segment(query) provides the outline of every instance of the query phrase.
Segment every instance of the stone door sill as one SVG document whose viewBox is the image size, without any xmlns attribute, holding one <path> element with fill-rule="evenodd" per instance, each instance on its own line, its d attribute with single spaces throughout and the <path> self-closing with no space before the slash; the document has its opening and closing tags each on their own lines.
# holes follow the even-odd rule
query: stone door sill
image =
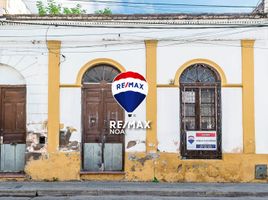
<svg viewBox="0 0 268 200">
<path fill-rule="evenodd" d="M 19 173 L 13 172 L 0 172 L 0 178 L 25 178 L 26 176 L 26 174 L 25 173 L 21 173 L 17 172 Z"/>
<path fill-rule="evenodd" d="M 95 171 L 82 171 L 81 170 L 80 175 L 125 175 L 125 172 L 121 171 L 102 171 L 104 172 L 99 171 L 93 172 Z"/>
</svg>

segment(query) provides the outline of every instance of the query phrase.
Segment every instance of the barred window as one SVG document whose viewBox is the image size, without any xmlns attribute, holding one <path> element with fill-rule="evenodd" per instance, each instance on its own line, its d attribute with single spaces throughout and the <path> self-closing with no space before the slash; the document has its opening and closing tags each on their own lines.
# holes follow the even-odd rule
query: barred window
<svg viewBox="0 0 268 200">
<path fill-rule="evenodd" d="M 181 114 L 181 154 L 183 158 L 208 159 L 212 159 L 221 158 L 221 82 L 220 77 L 215 69 L 205 64 L 199 63 L 190 66 L 184 70 L 180 78 Z M 202 134 L 211 133 L 215 134 L 214 141 L 204 137 L 204 141 L 194 134 Z M 188 146 L 189 138 L 192 139 L 191 143 L 196 142 L 194 146 Z"/>
</svg>

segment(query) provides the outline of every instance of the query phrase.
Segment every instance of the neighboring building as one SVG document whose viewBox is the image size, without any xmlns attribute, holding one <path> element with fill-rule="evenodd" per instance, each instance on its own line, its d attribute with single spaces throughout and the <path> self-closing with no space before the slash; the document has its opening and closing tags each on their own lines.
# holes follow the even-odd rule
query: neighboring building
<svg viewBox="0 0 268 200">
<path fill-rule="evenodd" d="M 29 14 L 31 13 L 24 2 L 25 1 L 19 0 L 1 0 L 0 3 L 0 11 L 1 15 L 4 14 Z"/>
<path fill-rule="evenodd" d="M 255 179 L 255 165 L 268 165 L 268 139 L 267 132 L 268 94 L 266 90 L 268 70 L 267 66 L 268 44 L 268 21 L 267 14 L 216 15 L 123 15 L 101 16 L 92 15 L 66 16 L 5 15 L 0 28 L 0 47 L 1 151 L 1 171 L 4 177 L 20 177 L 17 172 L 24 171 L 20 178 L 36 180 L 111 180 L 150 181 L 155 177 L 161 181 L 222 182 L 248 182 L 267 181 L 265 176 L 263 180 Z M 149 85 L 149 92 L 147 97 L 130 118 L 112 98 L 110 84 L 115 76 L 123 71 L 135 71 L 145 76 Z M 126 135 L 109 135 L 109 120 L 123 120 L 127 121 L 132 120 L 151 121 L 151 129 L 126 129 Z M 199 137 L 203 142 L 196 142 Z"/>
</svg>

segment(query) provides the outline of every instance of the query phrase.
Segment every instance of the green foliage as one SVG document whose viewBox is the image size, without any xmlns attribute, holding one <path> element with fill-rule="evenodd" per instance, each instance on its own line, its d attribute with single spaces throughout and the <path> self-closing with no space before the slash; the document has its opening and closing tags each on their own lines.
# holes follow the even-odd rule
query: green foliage
<svg viewBox="0 0 268 200">
<path fill-rule="evenodd" d="M 67 14 L 72 14 L 72 13 L 71 9 L 64 7 L 63 10 L 63 14 L 69 15 Z"/>
<path fill-rule="evenodd" d="M 103 10 L 99 10 L 95 12 L 95 14 L 106 15 L 111 15 L 112 14 L 112 10 L 109 8 L 104 8 Z"/>
<path fill-rule="evenodd" d="M 48 7 L 46 7 L 46 9 L 48 13 L 49 14 L 53 15 L 57 15 L 61 14 L 61 11 L 62 9 L 60 4 L 55 4 L 57 3 L 53 0 L 50 0 L 48 3 Z"/>
<path fill-rule="evenodd" d="M 83 7 L 79 4 L 77 4 L 75 8 L 71 8 L 72 15 L 73 14 L 85 14 L 86 12 L 87 11 L 81 8 Z"/>
<path fill-rule="evenodd" d="M 48 0 L 48 5 L 46 6 L 44 6 L 43 2 L 40 0 L 38 2 L 37 0 L 36 7 L 37 5 L 39 15 L 42 16 L 48 14 L 52 15 L 69 14 L 85 14 L 86 12 L 87 11 L 81 8 L 83 7 L 79 4 L 75 5 L 77 6 L 73 8 L 68 8 L 66 7 L 62 8 L 61 4 L 58 4 L 54 1 L 56 0 Z"/>
<path fill-rule="evenodd" d="M 36 6 L 37 6 L 39 15 L 42 15 L 40 16 L 45 15 L 47 14 L 46 9 L 42 1 L 37 1 Z"/>
</svg>

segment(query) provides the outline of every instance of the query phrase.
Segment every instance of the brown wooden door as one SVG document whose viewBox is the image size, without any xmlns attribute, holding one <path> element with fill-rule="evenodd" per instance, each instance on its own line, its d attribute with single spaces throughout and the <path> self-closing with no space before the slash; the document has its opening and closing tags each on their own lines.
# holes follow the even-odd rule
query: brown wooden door
<svg viewBox="0 0 268 200">
<path fill-rule="evenodd" d="M 1 135 L 3 138 L 3 143 L 6 144 L 16 143 L 19 144 L 25 144 L 26 138 L 26 88 L 24 87 L 2 87 L 1 89 L 0 87 L 1 99 Z"/>
<path fill-rule="evenodd" d="M 0 170 L 2 172 L 18 172 L 23 171 L 25 162 L 26 134 L 26 88 L 23 86 L 0 86 L 0 133 L 1 139 Z"/>
<path fill-rule="evenodd" d="M 111 84 L 102 83 L 100 84 L 89 84 L 83 86 L 82 97 L 83 101 L 82 110 L 83 132 L 83 169 L 86 170 L 98 171 L 101 170 L 109 170 L 113 171 L 117 170 L 122 170 L 124 142 L 124 135 L 111 135 L 109 127 L 110 121 L 116 121 L 120 120 L 124 121 L 124 111 L 118 104 L 115 100 L 112 94 L 111 88 Z M 116 164 L 112 164 L 114 161 L 114 157 L 113 153 L 118 152 L 120 148 L 120 152 L 121 158 L 119 158 L 117 154 L 116 160 L 121 160 Z M 121 167 L 117 164 L 120 163 Z"/>
</svg>

